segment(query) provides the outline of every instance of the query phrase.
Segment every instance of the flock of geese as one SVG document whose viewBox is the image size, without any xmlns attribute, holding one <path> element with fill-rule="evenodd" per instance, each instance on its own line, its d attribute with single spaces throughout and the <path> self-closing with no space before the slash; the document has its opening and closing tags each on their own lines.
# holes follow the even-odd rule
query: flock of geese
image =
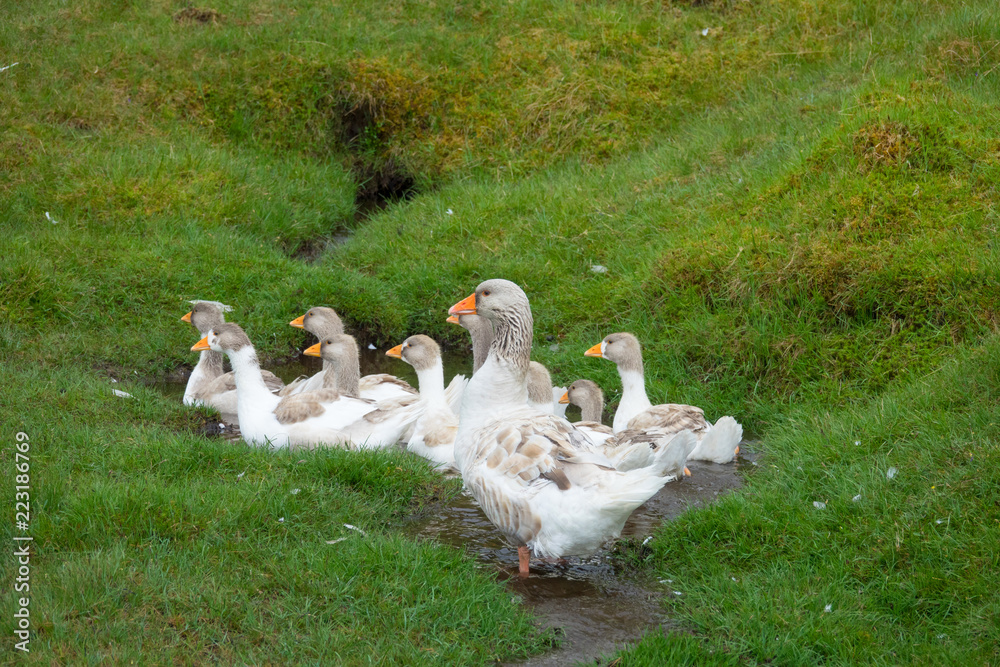
<svg viewBox="0 0 1000 667">
<path fill-rule="evenodd" d="M 312 332 L 319 341 L 303 353 L 323 358 L 323 371 L 287 385 L 261 367 L 250 339 L 238 325 L 224 322 L 228 307 L 213 301 L 198 301 L 182 319 L 194 325 L 204 337 L 190 349 L 202 352 L 183 396 L 186 405 L 205 405 L 237 415 L 243 440 L 252 445 L 279 448 L 345 447 L 350 449 L 388 447 L 400 443 L 444 470 L 456 470 L 489 519 L 518 549 L 520 574 L 527 577 L 531 552 L 542 559 L 591 554 L 609 539 L 617 538 L 630 514 L 665 485 L 687 473 L 686 460 L 732 461 L 738 452 L 743 428 L 730 416 L 710 424 L 699 407 L 674 404 L 653 405 L 646 394 L 640 343 L 631 333 L 612 333 L 584 354 L 616 362 L 624 389 L 611 429 L 601 423 L 604 396 L 596 383 L 581 379 L 554 391 L 545 366 L 529 361 L 534 327 L 528 298 L 519 286 L 504 279 L 484 280 L 472 295 L 450 307 L 448 320 L 467 328 L 472 338 L 475 370 L 470 378 L 455 376 L 446 387 L 439 345 L 426 335 L 414 335 L 385 353 L 413 366 L 420 390 L 388 374 L 360 376 L 358 347 L 332 308 L 315 307 L 289 324 Z M 563 417 L 567 402 L 580 406 L 582 421 L 571 423 Z M 222 354 L 228 355 L 233 372 L 224 374 Z"/>
</svg>

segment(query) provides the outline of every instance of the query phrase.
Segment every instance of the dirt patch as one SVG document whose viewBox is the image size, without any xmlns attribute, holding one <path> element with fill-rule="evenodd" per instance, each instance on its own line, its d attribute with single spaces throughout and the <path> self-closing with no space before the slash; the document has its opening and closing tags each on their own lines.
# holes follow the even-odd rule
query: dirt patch
<svg viewBox="0 0 1000 667">
<path fill-rule="evenodd" d="M 892 122 L 883 122 L 863 127 L 854 135 L 854 151 L 861 163 L 862 170 L 866 171 L 880 166 L 891 165 L 897 166 L 908 164 L 911 157 L 921 149 L 920 141 L 905 124 Z"/>
<path fill-rule="evenodd" d="M 185 7 L 173 15 L 173 21 L 180 23 L 195 23 L 199 24 L 220 23 L 223 19 L 223 15 L 216 10 L 209 8 L 205 8 Z"/>
<path fill-rule="evenodd" d="M 390 66 L 386 60 L 357 60 L 349 63 L 347 78 L 338 86 L 334 111 L 339 125 L 339 135 L 350 156 L 351 168 L 359 187 L 356 199 L 359 210 L 370 211 L 391 202 L 408 198 L 416 192 L 417 180 L 412 171 L 399 160 L 397 146 L 404 139 L 420 136 L 426 129 L 431 107 L 431 96 L 425 85 Z"/>
<path fill-rule="evenodd" d="M 903 168 L 927 171 L 948 171 L 954 167 L 956 155 L 960 154 L 960 145 L 946 136 L 943 128 L 929 125 L 909 126 L 898 121 L 885 120 L 863 126 L 853 135 L 853 151 L 859 162 L 859 169 L 863 174 L 879 168 Z"/>
<path fill-rule="evenodd" d="M 372 164 L 359 161 L 355 166 L 354 171 L 358 184 L 356 199 L 357 210 L 366 216 L 383 208 L 390 203 L 409 199 L 416 194 L 416 178 L 391 159 L 381 164 Z"/>
<path fill-rule="evenodd" d="M 330 236 L 316 239 L 311 239 L 303 241 L 289 251 L 289 255 L 293 258 L 308 263 L 313 263 L 323 256 L 326 251 L 333 247 L 343 244 L 350 238 L 350 231 L 345 229 L 334 233 Z"/>
</svg>

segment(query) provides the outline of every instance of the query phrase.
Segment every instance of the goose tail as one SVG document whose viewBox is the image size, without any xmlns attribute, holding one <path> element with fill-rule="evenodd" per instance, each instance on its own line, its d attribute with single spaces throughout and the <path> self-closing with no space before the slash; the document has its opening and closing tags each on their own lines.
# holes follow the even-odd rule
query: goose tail
<svg viewBox="0 0 1000 667">
<path fill-rule="evenodd" d="M 704 436 L 699 444 L 691 454 L 690 459 L 709 461 L 717 463 L 728 463 L 734 459 L 738 451 L 738 447 L 743 435 L 743 428 L 732 416 L 726 416 L 719 419 Z"/>
<path fill-rule="evenodd" d="M 697 440 L 690 430 L 686 429 L 669 438 L 665 438 L 659 442 L 654 455 L 654 459 L 650 467 L 660 476 L 671 478 L 679 478 L 683 476 L 686 461 L 697 444 Z"/>
</svg>

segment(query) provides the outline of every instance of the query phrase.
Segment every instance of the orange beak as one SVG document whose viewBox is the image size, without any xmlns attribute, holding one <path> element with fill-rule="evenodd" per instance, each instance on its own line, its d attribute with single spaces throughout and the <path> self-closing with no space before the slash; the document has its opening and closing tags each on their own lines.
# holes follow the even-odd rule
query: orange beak
<svg viewBox="0 0 1000 667">
<path fill-rule="evenodd" d="M 476 303 L 475 292 L 453 306 L 448 311 L 450 316 L 451 315 L 476 314 Z"/>
<path fill-rule="evenodd" d="M 446 320 L 447 322 L 455 324 L 460 324 L 460 320 L 458 316 L 456 315 L 449 315 L 449 316 Z"/>
<path fill-rule="evenodd" d="M 190 311 L 183 316 L 182 315 L 181 321 L 189 323 L 191 323 L 192 311 Z"/>
<path fill-rule="evenodd" d="M 316 357 L 321 357 L 321 343 L 316 343 L 303 351 L 304 355 Z"/>
<path fill-rule="evenodd" d="M 304 328 L 304 315 L 289 322 L 290 326 L 298 328 Z"/>
<path fill-rule="evenodd" d="M 209 345 L 207 336 L 200 340 L 194 345 L 191 347 L 191 351 L 207 351 L 211 349 Z"/>
<path fill-rule="evenodd" d="M 684 471 L 684 475 L 690 477 L 691 475 L 691 473 L 689 469 L 685 466 Z"/>
<path fill-rule="evenodd" d="M 591 357 L 603 357 L 601 350 L 601 343 L 598 343 L 587 350 L 584 354 L 584 356 Z"/>
<path fill-rule="evenodd" d="M 402 359 L 402 343 L 392 348 L 385 353 L 388 356 L 399 359 Z"/>
<path fill-rule="evenodd" d="M 568 391 L 562 395 L 558 402 L 561 404 L 569 404 L 570 400 L 569 401 Z"/>
</svg>

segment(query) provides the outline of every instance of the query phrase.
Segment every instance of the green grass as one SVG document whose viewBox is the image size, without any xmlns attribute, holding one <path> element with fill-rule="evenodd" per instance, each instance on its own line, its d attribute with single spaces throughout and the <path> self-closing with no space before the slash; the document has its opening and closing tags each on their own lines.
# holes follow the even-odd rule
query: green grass
<svg viewBox="0 0 1000 667">
<path fill-rule="evenodd" d="M 306 336 L 285 324 L 312 305 L 332 304 L 362 338 L 388 345 L 420 331 L 451 345 L 467 345 L 465 332 L 444 322 L 445 310 L 487 277 L 503 276 L 524 285 L 536 315 L 536 355 L 560 384 L 587 376 L 602 384 L 613 409 L 620 389 L 613 366 L 581 355 L 612 330 L 633 330 L 644 343 L 652 398 L 703 405 L 711 418 L 731 413 L 765 441 L 766 457 L 744 492 L 661 530 L 650 567 L 690 583 L 676 609 L 693 634 L 646 640 L 625 661 L 835 663 L 964 661 L 990 662 L 995 564 L 995 496 L 967 468 L 996 458 L 989 379 L 1000 308 L 996 231 L 1000 216 L 1000 18 L 994 3 L 807 1 L 420 3 L 225 2 L 195 21 L 182 3 L 93 2 L 12 6 L 0 28 L 0 74 L 0 339 L 2 423 L 32 436 L 37 579 L 35 660 L 77 662 L 93 654 L 120 663 L 158 652 L 170 659 L 231 662 L 372 661 L 480 664 L 540 650 L 549 640 L 529 630 L 522 609 L 463 555 L 403 537 L 399 523 L 429 499 L 455 491 L 410 459 L 390 454 L 275 456 L 195 436 L 201 415 L 165 402 L 147 383 L 192 362 L 193 331 L 178 320 L 190 298 L 228 302 L 267 362 L 302 349 Z M 367 217 L 366 200 L 393 187 L 412 187 L 409 197 Z M 859 485 L 877 494 L 879 504 L 843 504 Z M 931 514 L 970 517 L 947 530 L 925 523 Z M 346 522 L 368 531 L 332 546 Z M 111 377 L 136 400 L 111 397 Z"/>
<path fill-rule="evenodd" d="M 155 654 L 158 661 L 247 663 L 316 661 L 355 664 L 383 661 L 412 664 L 483 663 L 547 645 L 504 589 L 459 551 L 402 537 L 400 523 L 423 505 L 457 492 L 457 484 L 445 481 L 415 457 L 399 454 L 328 451 L 276 454 L 194 434 L 203 418 L 144 388 L 132 388 L 132 400 L 113 396 L 108 383 L 67 368 L 55 380 L 45 371 L 15 372 L 7 377 L 23 388 L 22 395 L 2 409 L 3 423 L 29 434 L 34 550 L 31 561 L 32 658 L 40 662 L 147 662 Z M 13 468 L 13 449 L 3 450 L 4 466 Z M 13 617 L 13 597 L 4 599 L 5 616 Z M 14 529 L 8 523 L 3 529 L 8 541 Z"/>
<path fill-rule="evenodd" d="M 699 512 L 686 515 L 662 530 L 647 561 L 683 595 L 669 601 L 672 614 L 688 623 L 701 640 L 672 636 L 649 636 L 621 664 L 648 664 L 683 654 L 687 664 L 703 664 L 720 656 L 719 664 L 994 664 L 1000 657 L 1000 609 L 993 594 L 1000 569 L 1000 433 L 998 344 L 995 340 L 930 375 L 865 406 L 829 415 L 799 410 L 785 425 L 769 432 L 766 455 L 747 489 Z"/>
</svg>

